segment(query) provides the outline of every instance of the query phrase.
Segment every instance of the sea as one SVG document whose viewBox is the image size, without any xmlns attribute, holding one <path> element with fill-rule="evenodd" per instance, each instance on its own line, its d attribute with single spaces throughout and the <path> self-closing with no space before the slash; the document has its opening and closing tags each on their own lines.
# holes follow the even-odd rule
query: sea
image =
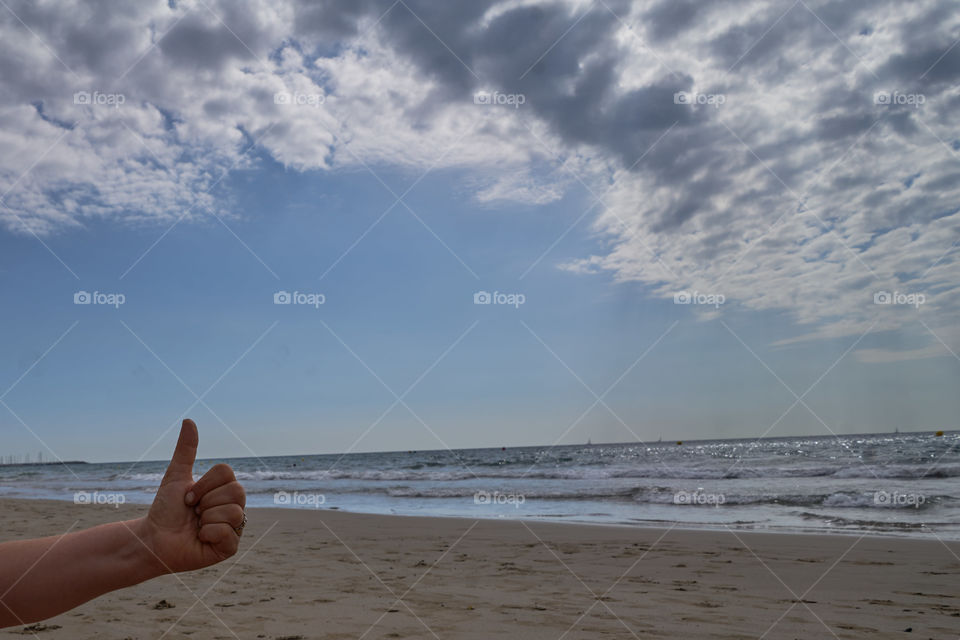
<svg viewBox="0 0 960 640">
<path fill-rule="evenodd" d="M 675 442 L 606 444 L 255 457 L 197 461 L 198 475 L 217 462 L 229 462 L 247 491 L 248 506 L 487 519 L 516 519 L 630 526 L 750 530 L 776 532 L 867 534 L 960 540 L 960 432 L 910 433 Z M 166 461 L 0 465 L 0 497 L 61 500 L 97 504 L 149 503 L 162 477 Z"/>
</svg>

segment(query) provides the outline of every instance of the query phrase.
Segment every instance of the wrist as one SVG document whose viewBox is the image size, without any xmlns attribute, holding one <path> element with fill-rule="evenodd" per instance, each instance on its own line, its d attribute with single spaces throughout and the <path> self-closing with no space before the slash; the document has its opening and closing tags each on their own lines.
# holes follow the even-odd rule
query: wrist
<svg viewBox="0 0 960 640">
<path fill-rule="evenodd" d="M 132 535 L 129 547 L 129 557 L 138 578 L 137 583 L 170 573 L 169 569 L 157 555 L 156 550 L 154 531 L 146 517 L 128 521 L 123 523 Z"/>
</svg>

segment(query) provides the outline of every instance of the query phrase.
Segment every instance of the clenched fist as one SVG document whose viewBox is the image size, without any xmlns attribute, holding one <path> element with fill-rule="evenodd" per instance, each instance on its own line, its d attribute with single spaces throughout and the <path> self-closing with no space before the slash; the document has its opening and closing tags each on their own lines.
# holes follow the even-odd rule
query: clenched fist
<svg viewBox="0 0 960 640">
<path fill-rule="evenodd" d="M 175 451 L 147 516 L 141 521 L 140 536 L 166 572 L 178 572 L 199 569 L 221 562 L 236 553 L 245 520 L 245 493 L 228 464 L 217 464 L 210 469 L 195 483 L 193 479 L 193 470 L 199 439 L 196 424 L 187 418 L 183 423 Z"/>
</svg>

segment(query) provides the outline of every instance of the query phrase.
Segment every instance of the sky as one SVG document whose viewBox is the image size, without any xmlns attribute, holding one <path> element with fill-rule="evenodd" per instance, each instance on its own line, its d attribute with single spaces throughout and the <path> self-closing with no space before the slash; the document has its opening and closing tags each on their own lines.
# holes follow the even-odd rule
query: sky
<svg viewBox="0 0 960 640">
<path fill-rule="evenodd" d="M 198 421 L 203 457 L 778 436 L 958 428 L 960 364 L 960 15 L 949 1 L 506 1 L 144 2 L 37 2 L 3 0 L 0 22 L 0 455 L 105 461 L 165 458 L 183 416 Z"/>
</svg>

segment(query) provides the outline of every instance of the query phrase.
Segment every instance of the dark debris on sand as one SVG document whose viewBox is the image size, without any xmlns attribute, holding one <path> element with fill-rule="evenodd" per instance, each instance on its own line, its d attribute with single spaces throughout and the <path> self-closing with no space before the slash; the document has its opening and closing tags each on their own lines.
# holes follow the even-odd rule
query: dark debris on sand
<svg viewBox="0 0 960 640">
<path fill-rule="evenodd" d="M 25 635 L 32 635 L 39 632 L 56 630 L 61 628 L 61 625 L 51 624 L 49 625 L 41 623 L 37 623 L 24 627 L 19 633 Z"/>
</svg>

